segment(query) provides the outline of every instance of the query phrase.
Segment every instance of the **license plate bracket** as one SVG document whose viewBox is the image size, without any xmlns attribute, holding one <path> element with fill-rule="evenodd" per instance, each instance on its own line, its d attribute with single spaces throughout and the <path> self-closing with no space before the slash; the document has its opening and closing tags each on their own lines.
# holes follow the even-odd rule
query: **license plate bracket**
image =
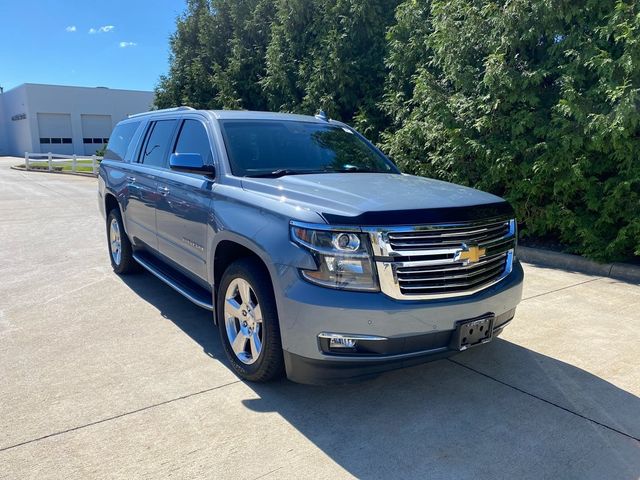
<svg viewBox="0 0 640 480">
<path fill-rule="evenodd" d="M 495 315 L 492 314 L 477 318 L 458 322 L 452 338 L 451 348 L 457 350 L 462 351 L 474 346 L 480 345 L 488 342 L 492 340 Z"/>
</svg>

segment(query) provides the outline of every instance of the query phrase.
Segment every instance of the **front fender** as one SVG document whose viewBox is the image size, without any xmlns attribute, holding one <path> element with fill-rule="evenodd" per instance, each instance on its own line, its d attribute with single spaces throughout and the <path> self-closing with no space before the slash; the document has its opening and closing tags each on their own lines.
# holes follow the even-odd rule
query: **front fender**
<svg viewBox="0 0 640 480">
<path fill-rule="evenodd" d="M 208 258 L 210 266 L 210 284 L 213 285 L 216 276 L 215 267 L 215 256 L 218 246 L 223 242 L 228 241 L 233 242 L 246 248 L 256 254 L 263 262 L 267 266 L 274 288 L 280 288 L 278 268 L 288 267 L 313 269 L 316 265 L 311 255 L 306 251 L 291 242 L 289 236 L 289 219 L 282 218 L 278 220 L 257 217 L 243 229 L 235 228 L 227 228 L 211 232 Z"/>
<path fill-rule="evenodd" d="M 212 210 L 210 215 L 207 250 L 207 258 L 213 267 L 216 247 L 223 241 L 233 241 L 256 253 L 267 266 L 275 285 L 276 265 L 286 265 L 298 268 L 315 268 L 315 262 L 309 253 L 291 242 L 289 235 L 289 221 L 304 216 L 304 221 L 324 222 L 317 213 L 308 211 L 300 212 L 293 206 L 260 196 L 232 185 L 218 185 L 213 192 Z M 214 284 L 215 272 L 209 268 L 210 284 Z"/>
</svg>

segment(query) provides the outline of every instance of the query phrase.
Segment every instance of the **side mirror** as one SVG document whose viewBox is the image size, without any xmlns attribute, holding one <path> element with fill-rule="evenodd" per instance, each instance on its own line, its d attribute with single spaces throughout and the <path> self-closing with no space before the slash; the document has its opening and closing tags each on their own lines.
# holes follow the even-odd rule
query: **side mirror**
<svg viewBox="0 0 640 480">
<path fill-rule="evenodd" d="M 175 153 L 170 156 L 170 169 L 187 173 L 193 173 L 205 175 L 215 175 L 215 167 L 212 165 L 204 164 L 201 154 L 196 153 Z"/>
</svg>

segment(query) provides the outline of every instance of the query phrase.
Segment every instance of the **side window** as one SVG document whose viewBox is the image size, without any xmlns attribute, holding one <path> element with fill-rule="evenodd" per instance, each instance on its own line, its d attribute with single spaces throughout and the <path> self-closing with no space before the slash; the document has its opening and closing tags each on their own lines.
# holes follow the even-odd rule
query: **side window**
<svg viewBox="0 0 640 480">
<path fill-rule="evenodd" d="M 149 133 L 147 135 L 147 139 L 141 152 L 140 162 L 146 165 L 162 167 L 166 165 L 168 148 L 177 120 L 160 120 L 155 122 L 151 125 Z"/>
<path fill-rule="evenodd" d="M 213 156 L 208 136 L 205 128 L 203 124 L 196 120 L 186 119 L 181 128 L 174 152 L 175 153 L 196 153 L 201 154 L 204 164 L 212 164 Z"/>
<path fill-rule="evenodd" d="M 127 152 L 133 136 L 141 122 L 127 122 L 129 123 L 120 124 L 116 126 L 109 139 L 106 151 L 103 158 L 112 160 L 121 161 L 124 159 Z"/>
</svg>

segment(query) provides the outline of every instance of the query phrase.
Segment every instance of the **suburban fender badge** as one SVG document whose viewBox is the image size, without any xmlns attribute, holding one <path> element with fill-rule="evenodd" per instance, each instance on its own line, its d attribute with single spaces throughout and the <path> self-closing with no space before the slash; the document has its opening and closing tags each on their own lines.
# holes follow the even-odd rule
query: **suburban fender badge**
<svg viewBox="0 0 640 480">
<path fill-rule="evenodd" d="M 183 237 L 182 240 L 186 243 L 192 247 L 198 249 L 196 250 L 204 251 L 204 247 L 193 241 L 185 237 Z"/>
</svg>

